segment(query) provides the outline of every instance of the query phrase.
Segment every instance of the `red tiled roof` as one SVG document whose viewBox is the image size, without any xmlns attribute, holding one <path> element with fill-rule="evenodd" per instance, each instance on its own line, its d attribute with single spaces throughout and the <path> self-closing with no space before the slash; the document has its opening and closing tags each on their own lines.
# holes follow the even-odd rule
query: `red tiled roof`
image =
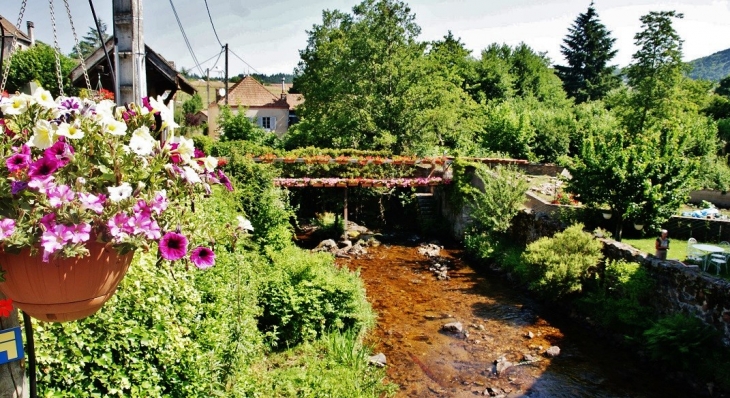
<svg viewBox="0 0 730 398">
<path fill-rule="evenodd" d="M 232 86 L 229 90 L 228 104 L 232 106 L 236 106 L 274 108 L 281 108 L 290 109 L 287 100 L 275 95 L 268 90 L 260 83 L 251 76 L 247 76 L 240 81 Z M 218 102 L 219 106 L 225 104 L 225 98 L 223 97 Z"/>
<path fill-rule="evenodd" d="M 3 17 L 0 17 L 0 22 L 5 31 L 5 37 L 18 36 L 18 39 L 23 41 L 30 42 L 30 39 L 25 32 L 17 29 L 10 21 Z"/>
</svg>

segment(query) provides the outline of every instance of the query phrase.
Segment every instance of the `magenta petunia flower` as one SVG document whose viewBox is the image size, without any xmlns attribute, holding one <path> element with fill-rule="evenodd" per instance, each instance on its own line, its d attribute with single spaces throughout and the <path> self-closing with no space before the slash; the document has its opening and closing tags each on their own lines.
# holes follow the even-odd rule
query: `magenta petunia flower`
<svg viewBox="0 0 730 398">
<path fill-rule="evenodd" d="M 222 170 L 218 170 L 218 176 L 221 183 L 225 186 L 228 191 L 233 191 L 233 188 L 230 179 L 224 174 Z"/>
<path fill-rule="evenodd" d="M 45 215 L 39 221 L 42 226 L 47 230 L 51 230 L 55 228 L 56 224 L 56 214 L 54 213 L 50 213 Z"/>
<path fill-rule="evenodd" d="M 200 246 L 196 248 L 192 251 L 190 256 L 191 260 L 196 267 L 200 269 L 205 269 L 210 267 L 215 264 L 215 253 L 209 248 Z"/>
<path fill-rule="evenodd" d="M 9 237 L 14 233 L 15 229 L 15 220 L 6 218 L 1 220 L 0 221 L 0 240 L 3 240 Z"/>
<path fill-rule="evenodd" d="M 29 174 L 32 180 L 37 180 L 44 179 L 51 176 L 61 166 L 60 162 L 56 159 L 49 157 L 44 156 L 31 164 Z"/>
<path fill-rule="evenodd" d="M 197 148 L 195 148 L 194 151 L 194 158 L 202 158 L 206 157 L 206 154 L 201 150 Z"/>
<path fill-rule="evenodd" d="M 30 155 L 19 153 L 17 153 L 6 159 L 6 165 L 9 171 L 13 172 L 26 169 L 30 166 L 31 159 Z"/>
<path fill-rule="evenodd" d="M 75 152 L 72 146 L 67 143 L 62 139 L 65 137 L 61 137 L 58 141 L 44 151 L 44 157 L 48 157 L 57 161 L 58 161 L 60 167 L 67 165 L 70 161 Z"/>
<path fill-rule="evenodd" d="M 183 258 L 187 254 L 188 240 L 184 235 L 174 232 L 169 232 L 163 236 L 159 243 L 159 249 L 162 257 L 167 260 L 174 261 Z"/>
</svg>

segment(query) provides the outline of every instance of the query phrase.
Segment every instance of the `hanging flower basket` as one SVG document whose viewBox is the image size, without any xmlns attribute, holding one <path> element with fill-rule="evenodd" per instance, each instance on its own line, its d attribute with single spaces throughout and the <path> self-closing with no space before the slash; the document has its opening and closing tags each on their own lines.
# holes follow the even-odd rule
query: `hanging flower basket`
<svg viewBox="0 0 730 398">
<path fill-rule="evenodd" d="M 348 179 L 347 182 L 347 186 L 351 187 L 355 187 L 359 186 L 360 181 L 357 179 Z"/>
<path fill-rule="evenodd" d="M 297 159 L 296 157 L 284 157 L 282 162 L 288 164 L 295 163 Z"/>
<path fill-rule="evenodd" d="M 347 187 L 348 185 L 346 181 L 338 181 L 337 183 L 336 181 L 336 186 L 339 187 Z"/>
<path fill-rule="evenodd" d="M 120 256 L 114 249 L 98 242 L 88 242 L 86 246 L 91 255 L 84 257 L 59 258 L 44 262 L 41 255 L 31 256 L 30 249 L 24 249 L 18 254 L 11 254 L 0 251 L 0 266 L 4 272 L 5 281 L 0 283 L 0 291 L 13 301 L 15 305 L 36 319 L 53 322 L 63 322 L 81 319 L 96 313 L 114 293 L 119 283 L 126 273 L 134 254 L 130 252 Z"/>
</svg>

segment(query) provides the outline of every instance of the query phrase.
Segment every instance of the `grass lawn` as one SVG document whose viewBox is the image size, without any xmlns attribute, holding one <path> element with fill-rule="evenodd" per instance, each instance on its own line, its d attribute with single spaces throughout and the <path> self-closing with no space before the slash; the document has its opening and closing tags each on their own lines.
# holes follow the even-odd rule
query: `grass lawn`
<svg viewBox="0 0 730 398">
<path fill-rule="evenodd" d="M 671 240 L 671 243 L 667 258 L 672 259 L 679 260 L 684 262 L 686 260 L 687 248 L 687 240 Z M 656 238 L 635 239 L 623 239 L 622 243 L 630 245 L 637 249 L 650 254 L 655 254 L 655 249 L 654 247 Z M 720 276 L 725 279 L 730 279 L 730 272 L 728 272 L 728 267 L 724 267 Z M 711 267 L 708 271 L 714 275 L 715 271 L 714 267 Z"/>
</svg>

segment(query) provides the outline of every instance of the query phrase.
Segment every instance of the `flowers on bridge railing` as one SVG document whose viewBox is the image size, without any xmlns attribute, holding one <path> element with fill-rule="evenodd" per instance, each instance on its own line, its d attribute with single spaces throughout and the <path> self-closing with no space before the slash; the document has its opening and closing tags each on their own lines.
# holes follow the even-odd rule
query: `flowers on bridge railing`
<svg viewBox="0 0 730 398">
<path fill-rule="evenodd" d="M 391 158 L 385 158 L 378 156 L 349 156 L 341 155 L 334 158 L 326 155 L 318 155 L 298 157 L 289 154 L 281 156 L 273 154 L 264 154 L 253 159 L 262 163 L 272 163 L 276 162 L 291 163 L 320 164 L 337 164 L 341 165 L 356 164 L 363 166 L 370 164 L 374 164 L 378 165 L 382 164 L 405 165 L 423 164 L 428 165 L 433 164 L 440 165 L 448 163 L 452 161 L 446 157 L 428 157 L 420 158 L 409 156 L 394 156 Z"/>
<path fill-rule="evenodd" d="M 451 180 L 438 177 L 430 177 L 426 178 L 401 178 L 381 179 L 359 178 L 275 178 L 273 183 L 277 186 L 290 188 L 313 187 L 384 187 L 390 188 L 395 187 L 400 187 L 404 188 L 411 187 L 418 187 L 450 184 Z"/>
</svg>

